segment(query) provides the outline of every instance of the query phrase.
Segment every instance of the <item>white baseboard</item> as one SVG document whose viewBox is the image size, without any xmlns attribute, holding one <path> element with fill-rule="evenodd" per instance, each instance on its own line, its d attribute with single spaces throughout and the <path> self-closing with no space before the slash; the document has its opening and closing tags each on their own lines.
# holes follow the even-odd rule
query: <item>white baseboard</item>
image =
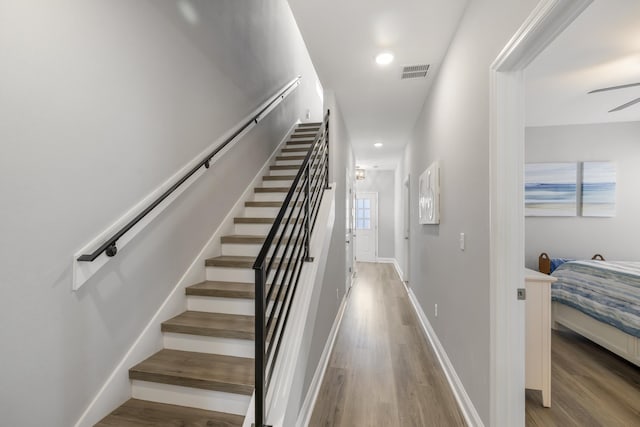
<svg viewBox="0 0 640 427">
<path fill-rule="evenodd" d="M 484 427 L 483 423 L 455 370 L 444 348 L 440 342 L 425 313 L 422 309 L 413 291 L 405 285 L 405 289 L 419 319 L 424 332 L 438 359 L 440 365 L 443 370 L 462 413 L 468 426 L 473 427 Z"/>
<path fill-rule="evenodd" d="M 302 406 L 299 413 L 296 423 L 296 427 L 304 427 L 308 426 L 317 398 L 319 391 L 327 369 L 330 358 L 343 317 L 344 313 L 350 293 L 344 295 L 343 299 L 331 329 L 326 343 L 322 353 Z"/>
<path fill-rule="evenodd" d="M 244 208 L 244 203 L 253 193 L 254 189 L 262 180 L 262 176 L 267 174 L 269 166 L 281 148 L 300 121 L 298 119 L 293 125 L 268 159 L 222 222 L 202 249 L 130 348 L 109 376 L 105 383 L 76 423 L 74 427 L 89 427 L 94 425 L 118 406 L 131 396 L 131 387 L 128 375 L 128 369 L 161 349 L 163 345 L 163 341 L 160 326 L 163 321 L 179 314 L 187 308 L 187 299 L 184 291 L 186 287 L 204 280 L 205 276 L 205 260 L 211 257 L 221 253 L 221 246 L 220 237 L 233 229 L 233 220 L 235 216 L 240 216 Z"/>
</svg>

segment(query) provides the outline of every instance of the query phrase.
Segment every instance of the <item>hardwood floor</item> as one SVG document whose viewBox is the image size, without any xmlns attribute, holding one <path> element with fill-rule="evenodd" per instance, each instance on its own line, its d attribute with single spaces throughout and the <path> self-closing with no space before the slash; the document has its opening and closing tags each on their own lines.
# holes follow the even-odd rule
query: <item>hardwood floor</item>
<svg viewBox="0 0 640 427">
<path fill-rule="evenodd" d="M 402 284 L 391 264 L 358 263 L 358 272 L 337 338 L 309 425 L 313 427 L 320 426 L 388 426 L 464 426 L 465 422 L 435 355 L 426 341 Z"/>
<path fill-rule="evenodd" d="M 526 390 L 526 426 L 604 426 L 608 427 L 621 426 L 640 426 L 640 368 L 620 358 L 582 337 L 570 331 L 554 331 L 552 337 L 552 367 L 551 408 L 542 408 L 540 391 Z"/>
</svg>

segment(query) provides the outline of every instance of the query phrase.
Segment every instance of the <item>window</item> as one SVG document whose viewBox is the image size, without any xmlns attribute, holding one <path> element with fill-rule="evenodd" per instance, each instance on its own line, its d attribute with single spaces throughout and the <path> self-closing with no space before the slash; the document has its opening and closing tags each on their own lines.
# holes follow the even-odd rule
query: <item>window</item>
<svg viewBox="0 0 640 427">
<path fill-rule="evenodd" d="M 362 229 L 367 230 L 371 229 L 371 203 L 370 199 L 356 199 L 356 229 Z"/>
</svg>

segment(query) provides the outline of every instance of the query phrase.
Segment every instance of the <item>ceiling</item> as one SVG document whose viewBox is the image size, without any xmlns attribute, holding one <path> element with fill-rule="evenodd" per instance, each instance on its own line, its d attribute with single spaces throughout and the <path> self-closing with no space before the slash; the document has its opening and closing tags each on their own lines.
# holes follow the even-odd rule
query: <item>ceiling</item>
<svg viewBox="0 0 640 427">
<path fill-rule="evenodd" d="M 640 0 L 607 0 L 593 2 L 553 43 L 542 52 L 526 70 L 526 121 L 528 126 L 540 126 L 569 124 L 632 121 L 640 121 L 640 102 L 622 111 L 607 113 L 613 108 L 640 97 L 640 86 L 592 94 L 586 93 L 594 89 L 640 82 Z"/>
<path fill-rule="evenodd" d="M 328 0 L 322 1 L 288 0 L 324 88 L 334 91 L 352 141 L 357 164 L 366 168 L 376 166 L 381 169 L 393 169 L 409 137 L 425 99 L 432 80 L 444 55 L 468 0 L 349 0 Z M 431 64 L 426 78 L 401 80 L 402 66 Z M 390 51 L 396 57 L 391 64 L 384 67 L 375 64 L 375 56 L 383 51 Z M 384 145 L 378 149 L 372 145 L 379 141 Z"/>
</svg>

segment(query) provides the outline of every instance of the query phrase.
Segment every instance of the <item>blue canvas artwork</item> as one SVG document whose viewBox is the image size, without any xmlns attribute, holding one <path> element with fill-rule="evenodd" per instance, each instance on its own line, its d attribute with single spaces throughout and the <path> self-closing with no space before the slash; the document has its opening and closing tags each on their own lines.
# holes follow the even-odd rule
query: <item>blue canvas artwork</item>
<svg viewBox="0 0 640 427">
<path fill-rule="evenodd" d="M 616 171 L 615 164 L 608 162 L 583 162 L 582 195 L 582 216 L 601 217 L 611 217 L 615 216 L 616 188 Z"/>
<path fill-rule="evenodd" d="M 577 216 L 577 163 L 526 163 L 525 168 L 525 216 Z"/>
</svg>

